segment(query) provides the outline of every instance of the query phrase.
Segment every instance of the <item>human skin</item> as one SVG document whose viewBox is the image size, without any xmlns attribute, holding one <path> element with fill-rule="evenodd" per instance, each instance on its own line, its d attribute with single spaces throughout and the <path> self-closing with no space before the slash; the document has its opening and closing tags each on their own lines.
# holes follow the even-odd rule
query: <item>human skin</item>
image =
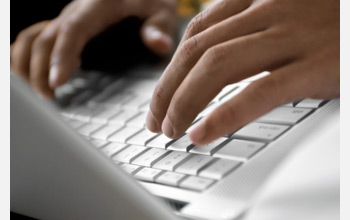
<svg viewBox="0 0 350 220">
<path fill-rule="evenodd" d="M 195 118 L 221 90 L 225 86 L 239 81 L 263 71 L 270 71 L 271 74 L 252 83 L 239 94 L 223 104 L 206 117 L 189 134 L 191 141 L 197 145 L 204 145 L 223 135 L 236 131 L 246 124 L 281 104 L 305 98 L 328 99 L 339 97 L 340 93 L 340 4 L 339 0 L 223 0 L 217 2 L 214 6 L 196 16 L 190 23 L 170 63 L 161 77 L 155 90 L 151 102 L 146 125 L 148 129 L 154 132 L 162 132 L 170 138 L 179 138 L 191 124 Z"/>
<path fill-rule="evenodd" d="M 176 0 L 75 0 L 66 6 L 57 18 L 49 21 L 43 21 L 35 24 L 20 32 L 15 41 L 11 46 L 11 70 L 29 83 L 33 89 L 46 98 L 52 98 L 54 95 L 54 89 L 66 82 L 76 70 L 80 64 L 81 54 L 85 46 L 89 41 L 112 25 L 130 16 L 135 16 L 145 21 L 140 31 L 141 38 L 146 46 L 155 53 L 161 55 L 165 55 L 171 52 L 174 45 L 172 38 L 175 30 L 177 20 L 176 15 Z"/>
</svg>

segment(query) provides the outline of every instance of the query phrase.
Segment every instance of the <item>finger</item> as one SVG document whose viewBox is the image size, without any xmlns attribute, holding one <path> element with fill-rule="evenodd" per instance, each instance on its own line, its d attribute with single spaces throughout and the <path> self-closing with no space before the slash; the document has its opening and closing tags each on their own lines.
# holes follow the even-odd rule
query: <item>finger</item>
<svg viewBox="0 0 350 220">
<path fill-rule="evenodd" d="M 225 85 L 236 82 L 260 72 L 278 67 L 285 64 L 286 60 L 291 60 L 293 54 L 288 49 L 288 44 L 281 40 L 274 37 L 267 31 L 265 32 L 260 32 L 231 40 L 213 47 L 206 51 L 199 61 L 189 73 L 176 91 L 168 108 L 167 113 L 162 125 L 162 130 L 168 137 L 177 138 L 182 135 L 195 118 L 198 113 L 216 96 Z M 279 49 L 272 49 L 274 47 Z"/>
<path fill-rule="evenodd" d="M 57 35 L 57 39 L 52 51 L 50 64 L 49 83 L 50 88 L 52 89 L 56 88 L 66 82 L 75 71 L 80 63 L 80 57 L 84 47 L 88 41 L 106 29 L 114 22 L 121 20 L 122 16 L 117 10 L 113 10 L 102 5 L 95 5 L 91 4 L 81 9 L 75 13 L 73 13 L 61 22 Z M 115 6 L 114 9 L 119 7 Z"/>
<path fill-rule="evenodd" d="M 255 82 L 254 82 L 239 94 L 216 109 L 195 128 L 189 134 L 191 141 L 197 145 L 202 145 L 214 140 L 226 134 L 235 132 L 244 125 L 276 107 L 284 103 L 300 99 L 310 92 L 310 77 L 305 77 L 304 71 L 308 68 L 304 63 L 296 62 L 271 72 L 271 74 Z"/>
<path fill-rule="evenodd" d="M 176 14 L 169 10 L 162 10 L 152 16 L 146 20 L 141 29 L 141 36 L 143 41 L 146 46 L 154 52 L 160 55 L 164 55 L 168 54 L 173 50 L 174 44 L 174 33 L 176 25 Z"/>
<path fill-rule="evenodd" d="M 54 94 L 50 87 L 48 85 L 48 72 L 51 52 L 56 39 L 57 27 L 55 22 L 52 22 L 45 30 L 40 33 L 38 37 L 34 40 L 31 51 L 31 57 L 29 67 L 29 78 L 31 86 L 34 90 L 40 94 L 45 98 L 52 98 Z"/>
<path fill-rule="evenodd" d="M 160 126 L 173 95 L 183 80 L 194 65 L 207 49 L 222 42 L 242 36 L 257 32 L 266 28 L 265 21 L 260 19 L 266 12 L 258 13 L 251 17 L 249 13 L 232 18 L 226 20 L 208 29 L 184 42 L 177 50 L 172 60 L 164 72 L 154 92 L 150 107 L 150 111 L 147 122 L 147 127 L 154 132 L 158 132 L 161 130 Z"/>
<path fill-rule="evenodd" d="M 214 25 L 229 17 L 233 16 L 245 10 L 252 4 L 252 0 L 234 0 L 236 1 L 228 0 L 221 0 L 223 1 L 218 1 L 211 6 L 207 9 L 203 11 L 193 18 L 187 27 L 184 35 L 181 41 L 182 42 L 199 33 L 205 30 L 209 27 Z"/>
<path fill-rule="evenodd" d="M 31 50 L 33 42 L 35 39 L 40 33 L 47 25 L 50 21 L 44 21 L 33 25 L 26 29 L 21 32 L 18 36 L 16 40 L 11 46 L 11 71 L 12 71 L 22 78 L 22 79 L 27 80 L 29 79 L 29 66 L 31 54 Z"/>
</svg>

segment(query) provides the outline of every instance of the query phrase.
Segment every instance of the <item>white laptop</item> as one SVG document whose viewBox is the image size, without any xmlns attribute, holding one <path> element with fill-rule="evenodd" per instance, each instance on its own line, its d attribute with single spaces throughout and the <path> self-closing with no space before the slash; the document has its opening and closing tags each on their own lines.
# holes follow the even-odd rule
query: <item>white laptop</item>
<svg viewBox="0 0 350 220">
<path fill-rule="evenodd" d="M 205 146 L 193 146 L 186 133 L 180 139 L 172 140 L 163 135 L 149 132 L 145 127 L 145 119 L 152 93 L 162 70 L 136 70 L 123 78 L 96 72 L 81 72 L 56 91 L 57 102 L 65 106 L 64 108 L 41 99 L 24 83 L 14 75 L 11 76 L 11 210 L 28 216 L 43 219 L 241 219 L 252 204 L 256 195 L 277 167 L 313 130 L 327 119 L 339 113 L 339 100 L 321 100 L 305 99 L 283 105 L 245 126 L 233 134 L 228 134 Z M 187 132 L 216 107 L 235 96 L 251 82 L 268 73 L 263 73 L 256 76 L 226 87 L 214 99 L 198 116 Z"/>
</svg>

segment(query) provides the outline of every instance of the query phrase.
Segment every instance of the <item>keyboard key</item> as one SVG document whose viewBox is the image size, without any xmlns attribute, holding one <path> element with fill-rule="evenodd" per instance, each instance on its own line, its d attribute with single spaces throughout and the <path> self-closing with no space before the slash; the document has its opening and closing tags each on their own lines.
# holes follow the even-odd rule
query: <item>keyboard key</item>
<svg viewBox="0 0 350 220">
<path fill-rule="evenodd" d="M 98 124 L 87 124 L 82 127 L 78 129 L 78 133 L 83 134 L 81 135 L 89 136 L 94 132 L 101 128 L 104 125 Z"/>
<path fill-rule="evenodd" d="M 298 122 L 312 111 L 312 109 L 305 108 L 285 107 L 278 107 L 273 110 L 259 118 L 255 121 L 271 123 L 284 124 L 292 125 L 297 123 Z"/>
<path fill-rule="evenodd" d="M 144 166 L 151 167 L 156 163 L 168 153 L 170 153 L 171 152 L 163 149 L 155 148 L 150 148 L 149 150 L 137 158 L 133 161 L 133 164 Z"/>
<path fill-rule="evenodd" d="M 128 121 L 127 124 L 127 126 L 131 126 L 138 127 L 142 128 L 146 126 L 145 125 L 147 114 L 146 112 L 142 112 L 136 116 Z"/>
<path fill-rule="evenodd" d="M 199 121 L 201 121 L 203 117 L 199 117 L 198 119 L 198 116 L 195 120 L 185 132 L 186 133 L 190 133 L 199 123 Z"/>
<path fill-rule="evenodd" d="M 182 188 L 198 191 L 202 191 L 206 189 L 215 182 L 214 180 L 198 177 L 192 176 L 190 176 L 184 180 L 180 183 L 179 187 Z"/>
<path fill-rule="evenodd" d="M 120 112 L 108 121 L 109 123 L 114 124 L 125 125 L 126 123 L 127 122 L 135 117 L 141 113 L 135 110 L 123 110 Z"/>
<path fill-rule="evenodd" d="M 90 141 L 95 147 L 100 148 L 108 144 L 108 142 L 102 140 L 92 139 Z"/>
<path fill-rule="evenodd" d="M 74 119 L 86 122 L 89 122 L 93 115 L 95 115 L 101 112 L 101 109 L 99 109 L 95 108 L 95 109 L 84 108 L 80 110 L 75 114 Z"/>
<path fill-rule="evenodd" d="M 144 168 L 140 170 L 135 174 L 135 178 L 142 181 L 153 182 L 156 180 L 156 179 L 163 171 L 157 169 L 149 168 Z"/>
<path fill-rule="evenodd" d="M 296 106 L 296 107 L 305 108 L 319 108 L 325 101 L 321 99 L 314 99 L 306 98 L 308 99 L 304 99 L 299 102 Z"/>
<path fill-rule="evenodd" d="M 160 183 L 166 185 L 174 186 L 177 187 L 181 181 L 182 180 L 186 177 L 186 175 L 178 173 L 171 172 L 167 171 L 161 175 L 156 179 L 156 183 Z"/>
<path fill-rule="evenodd" d="M 213 154 L 222 144 L 223 143 L 229 139 L 222 137 L 220 137 L 214 141 L 204 146 L 195 146 L 189 151 L 192 153 L 207 155 L 213 155 Z"/>
<path fill-rule="evenodd" d="M 183 162 L 190 157 L 190 154 L 183 152 L 176 152 L 174 151 L 167 155 L 154 165 L 153 168 L 155 168 L 163 170 L 173 171 Z"/>
<path fill-rule="evenodd" d="M 149 147 L 161 148 L 165 149 L 167 147 L 172 143 L 176 140 L 174 140 L 169 138 L 163 134 L 162 134 L 158 136 L 147 144 L 145 145 Z"/>
<path fill-rule="evenodd" d="M 112 142 L 126 143 L 127 140 L 142 130 L 142 129 L 134 127 L 123 127 L 123 128 L 119 130 L 114 134 L 107 139 Z"/>
<path fill-rule="evenodd" d="M 118 162 L 129 163 L 133 160 L 138 156 L 142 154 L 143 152 L 147 150 L 147 148 L 140 146 L 135 145 L 131 145 L 129 146 L 114 156 L 112 159 Z"/>
<path fill-rule="evenodd" d="M 238 167 L 238 166 L 242 163 L 237 161 L 224 159 L 219 159 L 208 167 L 199 173 L 199 176 L 207 178 L 212 179 L 220 180 L 221 179 L 234 169 Z"/>
<path fill-rule="evenodd" d="M 123 170 L 129 174 L 134 174 L 142 168 L 142 167 L 135 165 L 127 164 L 123 164 L 119 166 L 123 169 Z"/>
<path fill-rule="evenodd" d="M 202 155 L 194 155 L 184 163 L 179 166 L 175 171 L 181 173 L 192 175 L 197 175 L 200 170 L 209 163 L 213 160 L 213 158 L 208 156 Z"/>
<path fill-rule="evenodd" d="M 85 122 L 76 120 L 71 120 L 73 121 L 70 121 L 69 120 L 68 125 L 74 129 L 77 129 L 81 127 L 85 124 Z"/>
<path fill-rule="evenodd" d="M 213 100 L 213 101 L 218 102 L 220 101 L 225 97 L 239 88 L 236 84 L 232 84 L 230 85 L 229 85 L 223 88 L 220 92 Z"/>
<path fill-rule="evenodd" d="M 261 149 L 264 147 L 265 143 L 241 140 L 234 139 L 228 143 L 216 153 L 214 155 L 215 157 L 219 157 L 228 159 L 241 160 L 246 161 L 259 151 Z"/>
<path fill-rule="evenodd" d="M 107 107 L 112 107 L 117 108 L 121 107 L 124 103 L 134 98 L 134 95 L 130 93 L 119 93 L 108 99 L 104 102 L 104 105 Z"/>
<path fill-rule="evenodd" d="M 181 151 L 188 152 L 189 150 L 189 149 L 193 147 L 193 145 L 187 134 L 185 135 L 171 144 L 169 145 L 167 149 L 170 150 Z"/>
<path fill-rule="evenodd" d="M 159 133 L 154 133 L 145 128 L 140 132 L 128 140 L 127 143 L 132 144 L 145 146 L 145 145 L 159 135 Z"/>
<path fill-rule="evenodd" d="M 107 140 L 109 136 L 110 136 L 119 130 L 123 128 L 123 126 L 121 125 L 106 125 L 90 136 L 93 138 L 104 140 Z"/>
<path fill-rule="evenodd" d="M 114 117 L 117 114 L 122 111 L 120 109 L 116 109 L 112 108 L 114 109 L 110 109 L 102 111 L 99 113 L 93 116 L 92 115 L 91 122 L 95 123 L 99 123 L 106 124 L 110 118 Z"/>
<path fill-rule="evenodd" d="M 127 145 L 128 144 L 116 143 L 110 143 L 108 144 L 101 149 L 101 150 L 106 156 L 110 157 L 124 149 Z"/>
<path fill-rule="evenodd" d="M 266 123 L 252 122 L 247 125 L 235 133 L 234 132 L 233 137 L 252 140 L 272 141 L 284 132 L 289 128 L 289 126 L 283 125 L 268 124 Z"/>
<path fill-rule="evenodd" d="M 123 104 L 122 108 L 125 109 L 132 109 L 136 110 L 140 109 L 141 106 L 149 102 L 149 98 L 141 96 L 137 96 L 133 98 Z"/>
</svg>

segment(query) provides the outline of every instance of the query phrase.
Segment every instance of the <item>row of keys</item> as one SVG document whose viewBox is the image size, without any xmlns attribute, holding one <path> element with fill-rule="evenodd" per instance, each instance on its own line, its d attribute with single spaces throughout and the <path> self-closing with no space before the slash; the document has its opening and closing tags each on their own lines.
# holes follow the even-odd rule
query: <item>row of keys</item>
<svg viewBox="0 0 350 220">
<path fill-rule="evenodd" d="M 122 164 L 120 167 L 129 174 L 134 175 L 135 178 L 141 181 L 153 182 L 170 186 L 197 191 L 202 191 L 206 189 L 215 183 L 215 180 L 194 176 L 189 176 L 184 174 L 172 172 L 167 171 L 167 172 L 157 169 L 128 164 Z"/>
<path fill-rule="evenodd" d="M 116 143 L 109 143 L 104 141 L 92 139 L 92 142 L 96 147 L 100 148 L 103 153 L 117 163 L 125 163 L 138 166 L 151 167 L 155 169 L 175 172 L 190 175 L 204 177 L 209 179 L 220 180 L 232 170 L 238 167 L 242 163 L 237 160 L 218 159 L 213 157 L 202 155 L 192 155 L 188 153 L 172 151 L 156 148 L 149 148 L 141 146 Z"/>
<path fill-rule="evenodd" d="M 78 132 L 83 135 L 92 137 L 92 138 L 111 142 L 122 143 L 145 146 L 156 148 L 171 150 L 178 152 L 188 152 L 196 154 L 218 157 L 243 161 L 246 161 L 250 158 L 265 146 L 265 142 L 242 140 L 222 137 L 204 146 L 194 146 L 191 142 L 187 134 L 176 140 L 171 139 L 162 134 L 153 133 L 144 128 L 128 127 L 117 125 L 87 124 L 78 129 Z M 262 139 L 267 138 L 272 139 L 284 131 L 289 126 L 277 125 L 271 125 L 260 123 L 254 123 L 234 134 L 233 137 L 246 137 L 258 139 Z M 252 129 L 256 129 L 255 136 L 252 136 Z"/>
</svg>

